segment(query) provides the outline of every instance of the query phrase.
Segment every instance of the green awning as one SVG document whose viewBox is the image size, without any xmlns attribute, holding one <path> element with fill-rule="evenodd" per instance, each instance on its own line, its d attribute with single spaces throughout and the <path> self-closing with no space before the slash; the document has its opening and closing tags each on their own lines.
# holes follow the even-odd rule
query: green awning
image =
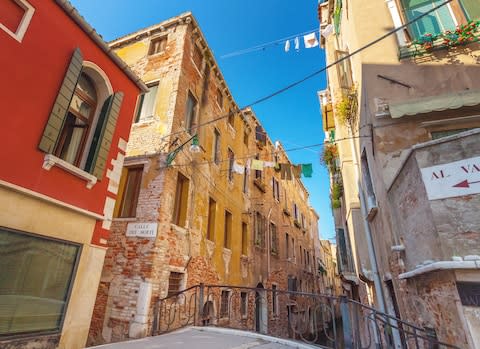
<svg viewBox="0 0 480 349">
<path fill-rule="evenodd" d="M 434 111 L 441 111 L 449 109 L 457 109 L 466 106 L 472 106 L 480 104 L 480 90 L 476 90 L 472 91 L 468 90 L 463 92 L 421 98 L 402 101 L 389 104 L 390 113 L 392 118 L 399 118 L 406 115 L 413 115 L 431 112 Z"/>
</svg>

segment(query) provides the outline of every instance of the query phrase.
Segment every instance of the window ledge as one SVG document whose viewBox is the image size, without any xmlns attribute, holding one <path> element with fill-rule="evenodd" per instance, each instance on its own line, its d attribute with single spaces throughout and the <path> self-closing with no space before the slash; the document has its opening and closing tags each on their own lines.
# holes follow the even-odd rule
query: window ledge
<svg viewBox="0 0 480 349">
<path fill-rule="evenodd" d="M 42 166 L 45 170 L 49 171 L 53 166 L 57 166 L 74 175 L 80 178 L 85 180 L 87 182 L 86 187 L 90 190 L 97 182 L 97 178 L 93 175 L 57 157 L 52 154 L 45 154 L 44 162 Z"/>
</svg>

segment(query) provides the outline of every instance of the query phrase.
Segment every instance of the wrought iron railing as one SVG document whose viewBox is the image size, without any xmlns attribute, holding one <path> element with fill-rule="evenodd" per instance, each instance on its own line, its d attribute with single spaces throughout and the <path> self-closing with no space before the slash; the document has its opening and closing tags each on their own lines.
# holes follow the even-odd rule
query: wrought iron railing
<svg viewBox="0 0 480 349">
<path fill-rule="evenodd" d="M 392 348 L 397 347 L 423 349 L 449 348 L 460 349 L 456 346 L 439 341 L 432 329 L 425 329 L 401 320 L 358 302 L 342 297 L 336 297 L 327 295 L 269 289 L 244 287 L 225 285 L 202 285 L 197 285 L 158 301 L 156 305 L 152 333 L 154 335 L 170 332 L 188 326 L 215 326 L 256 332 L 276 337 L 302 341 L 318 347 L 355 349 L 372 348 Z"/>
</svg>

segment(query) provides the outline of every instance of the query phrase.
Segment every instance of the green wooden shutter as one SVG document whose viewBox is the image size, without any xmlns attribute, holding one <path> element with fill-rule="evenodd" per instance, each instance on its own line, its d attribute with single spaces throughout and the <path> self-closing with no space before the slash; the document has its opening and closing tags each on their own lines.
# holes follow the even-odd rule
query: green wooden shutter
<svg viewBox="0 0 480 349">
<path fill-rule="evenodd" d="M 70 102 L 74 93 L 77 82 L 82 70 L 83 58 L 80 49 L 76 47 L 67 70 L 48 120 L 38 147 L 41 150 L 47 153 L 51 153 L 53 152 L 61 131 L 66 117 Z"/>
<path fill-rule="evenodd" d="M 92 148 L 90 152 L 94 151 L 93 159 L 91 159 L 91 173 L 99 179 L 101 179 L 106 168 L 108 156 L 116 126 L 117 121 L 123 98 L 123 92 L 116 92 L 107 100 L 102 111 L 105 115 L 98 120 L 103 120 L 101 127 L 100 135 L 100 140 L 94 148 L 92 143 Z"/>
<path fill-rule="evenodd" d="M 85 170 L 92 173 L 94 166 L 94 161 L 97 155 L 99 148 L 99 146 L 105 125 L 105 121 L 107 117 L 107 114 L 110 109 L 111 101 L 114 95 L 110 95 L 105 101 L 100 112 L 90 147 L 87 159 L 85 166 Z"/>
</svg>

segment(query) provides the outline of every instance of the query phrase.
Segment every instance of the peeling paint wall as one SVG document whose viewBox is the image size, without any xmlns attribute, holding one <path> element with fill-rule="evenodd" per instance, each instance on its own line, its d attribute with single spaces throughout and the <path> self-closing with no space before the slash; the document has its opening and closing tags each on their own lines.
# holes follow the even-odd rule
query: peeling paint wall
<svg viewBox="0 0 480 349">
<path fill-rule="evenodd" d="M 244 175 L 235 173 L 229 179 L 229 149 L 233 154 L 238 164 L 245 165 L 247 158 L 252 158 L 258 153 L 262 160 L 273 161 L 274 144 L 268 139 L 266 146 L 260 147 L 255 140 L 255 129 L 260 123 L 251 109 L 236 113 L 232 119 L 225 118 L 191 131 L 186 129 L 186 109 L 188 93 L 192 94 L 198 102 L 194 126 L 212 120 L 238 108 L 193 17 L 187 14 L 167 21 L 148 30 L 138 32 L 113 43 L 113 49 L 148 83 L 159 82 L 153 116 L 133 124 L 125 158 L 125 166 L 144 166 L 135 218 L 113 218 L 112 231 L 91 327 L 89 343 L 96 344 L 146 336 L 151 333 L 154 307 L 157 300 L 167 296 L 171 272 L 183 274 L 181 289 L 201 283 L 255 287 L 259 282 L 268 288 L 274 283 L 281 289 L 287 289 L 288 274 L 304 281 L 304 291 L 315 291 L 318 277 L 314 263 L 315 249 L 314 239 L 318 239 L 318 216 L 312 214 L 308 201 L 308 193 L 300 180 L 281 181 L 280 203 L 273 197 L 272 176 L 280 180 L 280 175 L 271 168 L 263 170 L 264 191 L 260 191 L 254 183 L 254 171 L 250 171 L 244 191 Z M 279 247 L 278 251 L 255 247 L 254 224 L 254 211 L 259 211 L 277 226 Z M 175 225 L 173 215 L 179 173 L 188 180 L 188 188 L 185 225 Z M 300 264 L 300 259 L 288 261 L 285 255 L 285 235 L 287 231 L 308 253 L 310 262 Z M 157 223 L 156 238 L 126 237 L 127 224 L 137 222 Z M 167 43 L 164 52 L 148 55 L 151 39 L 166 35 Z M 209 199 L 216 201 L 215 221 L 212 240 L 207 239 Z M 297 204 L 307 223 L 303 229 L 293 225 L 293 201 Z M 225 215 L 227 211 L 232 215 L 232 227 L 229 243 L 225 243 Z M 190 138 L 197 133 L 202 152 L 196 153 L 189 152 Z M 176 156 L 170 166 L 166 166 L 166 155 L 184 143 L 184 147 Z M 247 254 L 242 254 L 242 223 L 247 225 Z M 220 133 L 218 161 L 214 161 L 215 132 Z M 291 217 L 283 213 L 283 198 L 286 190 Z M 285 152 L 279 148 L 278 154 L 282 162 L 289 162 Z M 203 56 L 201 65 L 194 53 L 196 46 Z M 123 195 L 124 176 L 120 184 L 119 197 Z M 117 201 L 116 214 L 120 211 Z M 220 90 L 222 98 L 217 98 Z"/>
</svg>

